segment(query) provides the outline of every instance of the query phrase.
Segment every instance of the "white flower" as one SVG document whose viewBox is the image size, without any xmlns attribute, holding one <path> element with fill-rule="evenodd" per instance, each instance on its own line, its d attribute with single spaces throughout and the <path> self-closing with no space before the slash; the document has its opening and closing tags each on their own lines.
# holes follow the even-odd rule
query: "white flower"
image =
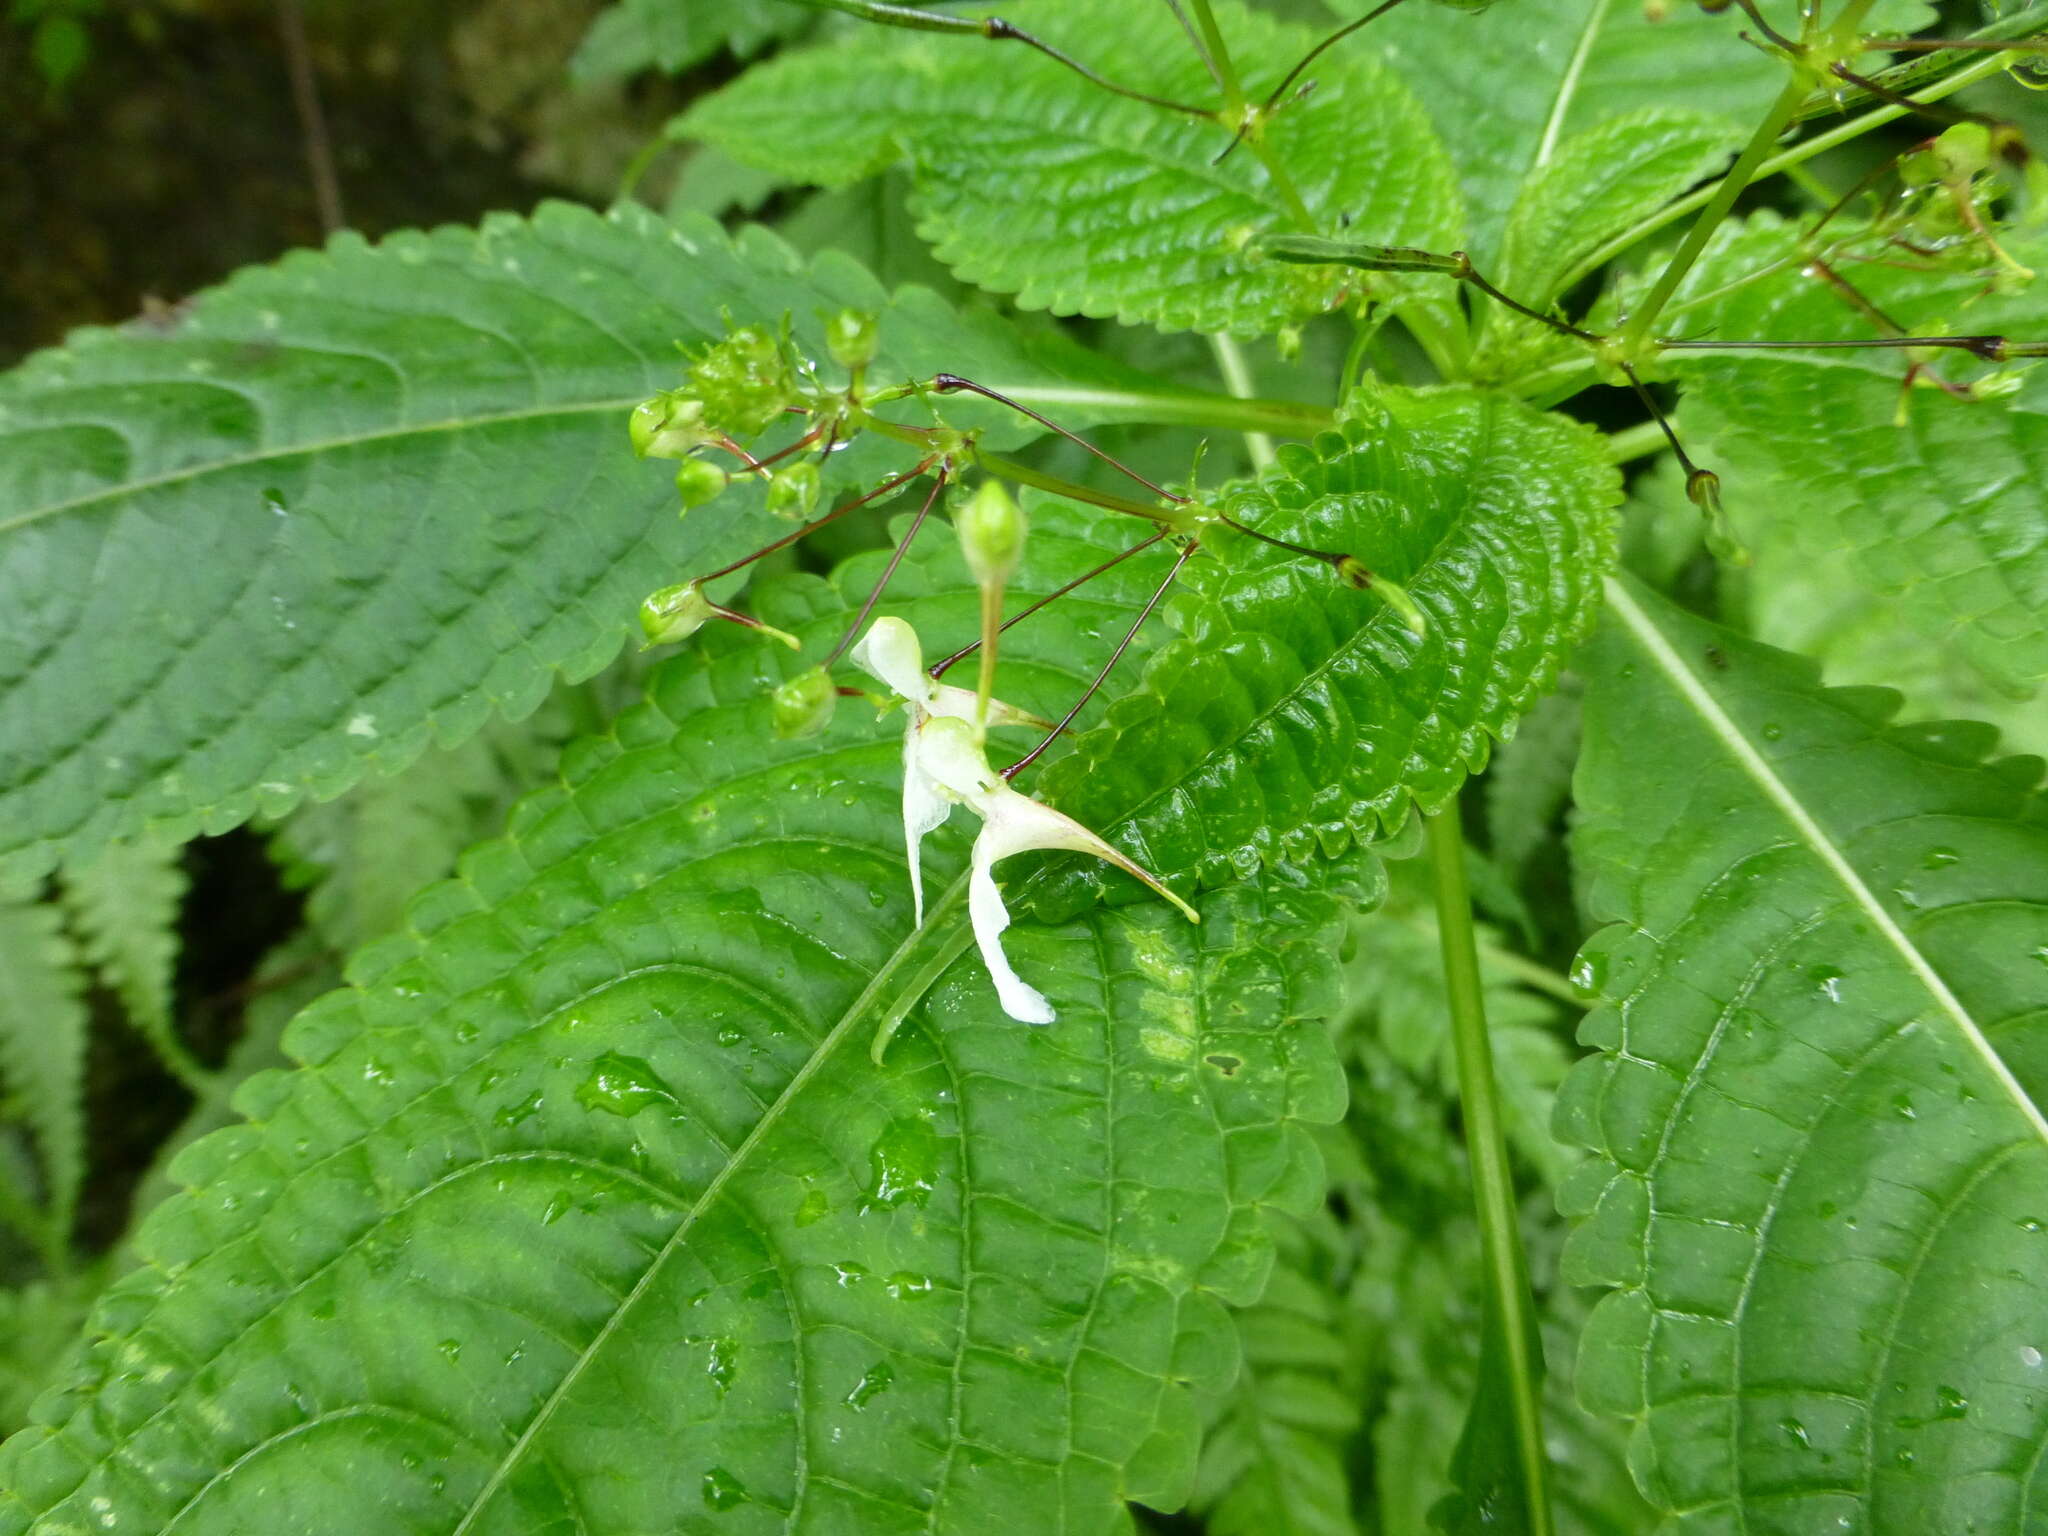
<svg viewBox="0 0 2048 1536">
<path fill-rule="evenodd" d="M 987 762 L 975 692 L 937 683 L 924 673 L 919 640 L 907 622 L 888 618 L 877 620 L 852 653 L 854 661 L 907 700 L 903 807 L 906 843 L 919 924 L 923 921 L 919 848 L 923 837 L 944 822 L 954 804 L 966 804 L 984 819 L 970 856 L 969 910 L 974 936 L 1006 1014 L 1024 1023 L 1052 1023 L 1055 1014 L 1044 996 L 1016 975 L 999 939 L 1011 920 L 992 874 L 993 865 L 1008 856 L 1033 849 L 1078 851 L 1109 861 L 1167 897 L 1194 922 L 1199 914 L 1141 867 L 1073 819 L 1012 788 Z M 991 699 L 988 720 L 995 724 L 1046 724 L 1018 710 Z"/>
<path fill-rule="evenodd" d="M 1071 818 L 1015 790 L 989 766 L 977 732 L 967 721 L 937 716 L 918 728 L 917 769 L 948 799 L 966 804 L 984 819 L 972 849 L 968 900 L 973 932 L 1005 1013 L 1023 1023 L 1050 1024 L 1056 1015 L 1045 997 L 1018 976 L 1000 945 L 1000 936 L 1011 920 L 992 874 L 992 865 L 1011 855 L 1034 849 L 1083 852 L 1108 861 L 1147 884 L 1176 905 L 1193 922 L 1200 916 L 1184 901 L 1128 857 Z"/>
<path fill-rule="evenodd" d="M 933 716 L 971 721 L 977 716 L 977 693 L 935 681 L 925 672 L 919 639 L 911 625 L 901 619 L 886 617 L 875 620 L 851 653 L 851 659 L 906 701 L 903 814 L 916 921 L 921 927 L 923 911 L 920 851 L 922 838 L 945 822 L 954 801 L 945 795 L 920 768 L 918 746 L 918 729 Z M 989 724 L 1030 725 L 1049 730 L 1050 723 L 992 698 L 989 702 Z"/>
</svg>

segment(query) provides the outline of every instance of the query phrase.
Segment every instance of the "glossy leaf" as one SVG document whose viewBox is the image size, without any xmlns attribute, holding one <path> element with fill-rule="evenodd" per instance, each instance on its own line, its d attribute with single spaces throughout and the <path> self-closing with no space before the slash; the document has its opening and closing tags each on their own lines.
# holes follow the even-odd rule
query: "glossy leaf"
<svg viewBox="0 0 2048 1536">
<path fill-rule="evenodd" d="M 1822 691 L 1808 665 L 1690 617 L 1632 586 L 1616 589 L 1589 663 L 1579 851 L 1595 916 L 1611 922 L 1579 956 L 1577 976 L 1605 999 L 1583 1033 L 1599 1053 L 1575 1070 L 1560 1100 L 1559 1129 L 1599 1152 L 1566 1192 L 1583 1223 L 1566 1255 L 1572 1280 L 1609 1286 L 1584 1343 L 1579 1388 L 1593 1405 L 1636 1419 L 1631 1465 L 1678 1530 L 2026 1530 L 2034 1459 L 2048 1436 L 2048 1398 L 2038 1388 L 2048 1145 L 2040 1099 L 2048 1078 L 2048 826 L 2036 759 L 1987 761 L 1994 733 L 1969 723 L 1893 726 L 1882 690 Z"/>
<path fill-rule="evenodd" d="M 557 672 L 584 677 L 615 655 L 642 596 L 716 553 L 748 547 L 749 495 L 729 496 L 678 524 L 670 469 L 623 453 L 625 410 L 680 377 L 675 347 L 790 314 L 798 336 L 815 348 L 823 315 L 848 304 L 883 312 L 884 367 L 907 376 L 960 369 L 1081 424 L 1119 411 L 1103 389 L 1145 381 L 1049 337 L 1028 341 L 992 315 L 962 316 L 919 289 L 890 296 L 841 256 L 807 265 L 762 231 L 731 239 L 705 220 L 672 227 L 629 205 L 609 216 L 551 204 L 529 221 L 495 216 L 480 229 L 397 234 L 374 248 L 353 237 L 240 275 L 165 321 L 83 332 L 0 379 L 0 861 L 34 869 L 152 827 L 179 837 L 338 792 L 373 767 L 384 772 L 474 732 L 495 709 L 517 718 L 538 705 Z M 1021 443 L 1037 429 L 981 402 L 948 403 L 948 418 Z"/>
<path fill-rule="evenodd" d="M 1901 393 L 1909 360 L 1899 351 L 1667 355 L 1686 392 L 1683 419 L 1696 458 L 1727 470 L 1734 515 L 1792 525 L 1800 544 L 1821 554 L 1843 552 L 1862 583 L 1927 640 L 1950 651 L 1999 688 L 2028 693 L 2048 678 L 2048 496 L 2036 467 L 2048 449 L 2048 375 L 2035 368 L 2014 379 L 2012 393 L 1966 401 L 1927 386 Z M 1684 291 L 1688 301 L 1669 321 L 1674 334 L 1793 339 L 1866 338 L 1880 333 L 1870 320 L 1805 268 L 1793 231 L 1762 216 L 1721 244 Z M 2048 295 L 2038 285 L 2008 298 L 1981 298 L 1989 273 L 1982 259 L 1930 272 L 1886 264 L 1880 247 L 1875 261 L 1843 265 L 1845 275 L 1910 334 L 1988 332 L 2026 337 L 2048 334 Z M 1940 374 L 1963 383 L 1988 371 L 1953 353 L 1934 364 Z"/>
<path fill-rule="evenodd" d="M 1275 862 L 1301 862 L 1403 821 L 1410 805 L 1440 806 L 1555 679 L 1564 656 L 1592 622 L 1600 574 L 1612 562 L 1618 481 L 1594 434 L 1491 394 L 1450 389 L 1361 395 L 1343 432 L 1285 449 L 1268 477 L 1225 498 L 1231 516 L 1267 535 L 1353 555 L 1406 588 L 1427 616 L 1428 632 L 1418 639 L 1376 593 L 1349 589 L 1326 566 L 1217 529 L 1228 559 L 1189 566 L 1190 595 L 1173 616 L 1184 634 L 1146 665 L 1145 687 L 1115 707 L 1041 781 L 1047 797 L 1092 827 L 1115 827 L 1139 861 L 1159 876 L 1217 884 Z M 1045 915 L 1066 911 L 1103 878 L 1086 869 L 1069 871 L 1041 899 Z"/>
<path fill-rule="evenodd" d="M 1247 335 L 1273 330 L 1318 312 L 1357 286 L 1358 274 L 1251 262 L 1243 251 L 1252 234 L 1300 227 L 1289 202 L 1251 152 L 1213 163 L 1230 139 L 1217 125 L 1111 95 L 1017 44 L 876 28 L 758 67 L 689 111 L 682 129 L 750 162 L 826 186 L 862 179 L 904 159 L 915 167 L 918 228 L 961 278 L 1038 308 Z M 1449 164 L 1414 96 L 1394 73 L 1356 52 L 1331 58 L 1314 101 L 1275 119 L 1268 136 L 1322 230 L 1334 234 L 1344 219 L 1388 243 L 1444 247 L 1456 243 L 1462 219 Z M 1024 25 L 1120 84 L 1195 105 L 1214 105 L 1216 88 L 1166 6 L 1128 6 L 1110 27 L 1085 0 L 1035 4 Z M 1223 0 L 1216 12 L 1249 89 L 1278 81 L 1315 35 Z"/>
</svg>

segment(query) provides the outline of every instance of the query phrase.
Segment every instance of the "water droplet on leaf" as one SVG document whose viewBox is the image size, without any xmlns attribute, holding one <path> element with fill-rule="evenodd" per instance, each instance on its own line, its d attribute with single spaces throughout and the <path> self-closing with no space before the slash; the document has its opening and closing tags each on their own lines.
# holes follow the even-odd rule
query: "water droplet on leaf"
<svg viewBox="0 0 2048 1536">
<path fill-rule="evenodd" d="M 607 1051 L 594 1060 L 590 1074 L 576 1090 L 577 1101 L 585 1107 L 623 1117 L 630 1117 L 653 1103 L 677 1104 L 677 1096 L 645 1060 Z"/>
</svg>

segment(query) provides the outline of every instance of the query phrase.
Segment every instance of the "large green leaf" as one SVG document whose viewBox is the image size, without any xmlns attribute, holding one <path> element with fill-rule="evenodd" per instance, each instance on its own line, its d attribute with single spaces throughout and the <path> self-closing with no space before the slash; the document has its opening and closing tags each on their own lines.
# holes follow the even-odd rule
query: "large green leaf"
<svg viewBox="0 0 2048 1536">
<path fill-rule="evenodd" d="M 2048 677 L 2048 497 L 2039 467 L 2048 451 L 2048 374 L 2032 369 L 2005 395 L 1971 402 L 1925 386 L 1900 397 L 1908 360 L 1899 351 L 1871 350 L 1667 355 L 1686 390 L 1682 422 L 1698 457 L 1726 473 L 1728 501 L 1738 519 L 1793 524 L 1799 542 L 1822 556 L 1844 551 L 1854 572 L 1901 618 L 2008 691 L 2029 692 Z M 1668 330 L 1720 339 L 1855 339 L 1878 334 L 1869 320 L 1806 270 L 1792 229 L 1763 216 L 1720 243 L 1686 286 Z M 2048 334 L 2048 299 L 2038 287 L 2007 298 L 1983 298 L 1984 269 L 1913 270 L 1917 263 L 1891 264 L 1866 244 L 1859 248 L 1880 260 L 1843 265 L 1844 274 L 1911 335 L 1982 330 L 2031 338 Z M 1962 380 L 1986 370 L 1949 359 L 1939 371 Z M 2048 245 L 2032 242 L 2017 249 L 2048 257 Z"/>
<path fill-rule="evenodd" d="M 1596 1406 L 1637 1419 L 1632 1461 L 1646 1492 L 1685 1531 L 2018 1533 L 2036 1528 L 2048 1398 L 2039 1385 L 2048 1320 L 2041 1254 L 2048 1198 L 2048 813 L 2036 789 L 2039 759 L 1982 762 L 1994 733 L 1970 724 L 1891 727 L 1882 690 L 1821 690 L 1809 665 L 1688 616 L 1637 588 L 1616 587 L 1587 668 L 1586 747 L 1578 780 L 1582 859 L 1596 916 L 1613 921 L 1580 955 L 1578 976 L 1607 999 L 1584 1029 L 1598 1054 L 1574 1070 L 1560 1102 L 1560 1130 L 1598 1150 L 1566 1201 L 1585 1221 L 1567 1254 L 1573 1279 L 1618 1288 L 1599 1305 L 1582 1354 L 1580 1389 Z"/>
<path fill-rule="evenodd" d="M 255 1078 L 240 1096 L 251 1123 L 201 1141 L 179 1160 L 192 1191 L 158 1208 L 137 1245 L 147 1262 L 106 1300 L 81 1377 L 0 1453 L 0 1529 L 53 1531 L 76 1523 L 239 1533 L 289 1517 L 303 1531 L 990 1530 L 1028 1510 L 1062 1530 L 1127 1529 L 1124 1501 L 1181 1499 L 1195 1451 L 1193 1386 L 1220 1387 L 1236 1358 L 1226 1303 L 1254 1300 L 1268 1266 L 1263 1205 L 1305 1208 L 1321 1194 L 1320 1164 L 1300 1122 L 1336 1116 L 1342 1079 L 1316 1015 L 1331 1006 L 1334 902 L 1307 890 L 1213 892 L 1198 928 L 1158 903 L 1010 933 L 1012 954 L 1060 1006 L 1059 1024 L 1034 1030 L 1003 1018 L 977 961 L 952 964 L 880 1070 L 865 1049 L 879 1011 L 923 987 L 949 918 L 911 936 L 898 804 L 899 729 L 851 708 L 819 739 L 776 742 L 761 687 L 780 651 L 717 644 L 658 673 L 649 704 L 567 755 L 564 784 L 523 804 L 509 833 L 412 906 L 409 931 L 358 956 L 352 982 L 298 1019 L 287 1042 L 305 1069 Z M 1042 590 L 1094 552 L 1054 538 L 1035 545 L 1026 590 Z M 804 577 L 780 601 L 810 600 L 820 633 L 846 616 L 823 582 Z M 962 863 L 957 836 L 941 851 L 941 877 Z M 929 599 L 961 610 L 965 588 Z"/>
<path fill-rule="evenodd" d="M 877 29 L 770 62 L 693 107 L 681 127 L 746 161 L 828 186 L 859 179 L 906 158 L 915 166 L 919 228 L 961 277 L 1037 308 L 1247 335 L 1275 329 L 1320 311 L 1357 284 L 1358 274 L 1253 263 L 1243 252 L 1250 235 L 1300 225 L 1256 156 L 1242 150 L 1215 164 L 1230 138 L 1218 126 L 1103 92 L 1036 53 L 970 38 Z M 1462 217 L 1449 163 L 1417 101 L 1396 75 L 1356 52 L 1329 61 L 1317 97 L 1275 119 L 1268 138 L 1324 233 L 1347 221 L 1385 243 L 1443 247 L 1457 243 Z M 1217 90 L 1166 6 L 1123 6 L 1111 27 L 1089 0 L 1045 0 L 1023 23 L 1120 84 L 1196 105 L 1214 103 Z M 1215 8 L 1248 89 L 1275 84 L 1315 35 L 1226 1 Z"/>
<path fill-rule="evenodd" d="M 83 332 L 0 380 L 0 859 L 35 868 L 153 826 L 181 836 L 338 792 L 373 766 L 385 771 L 473 732 L 495 707 L 515 717 L 537 706 L 557 671 L 585 676 L 616 653 L 644 593 L 745 542 L 752 492 L 725 499 L 679 524 L 666 470 L 624 452 L 623 411 L 679 376 L 675 342 L 700 343 L 735 322 L 777 322 L 785 312 L 817 355 L 822 316 L 844 304 L 882 311 L 883 367 L 895 376 L 964 371 L 1078 424 L 1149 411 L 1118 391 L 1143 377 L 910 288 L 892 298 L 848 259 L 829 255 L 808 266 L 759 230 L 733 240 L 703 219 L 672 227 L 631 206 L 607 216 L 551 204 L 529 221 L 495 216 L 480 229 L 397 234 L 374 248 L 353 237 L 240 275 L 166 322 Z M 1018 443 L 1036 430 L 979 401 L 948 403 L 949 418 Z"/>
<path fill-rule="evenodd" d="M 1227 545 L 1229 559 L 1189 566 L 1190 596 L 1173 615 L 1185 634 L 1147 663 L 1146 687 L 1125 700 L 1044 775 L 1046 795 L 1090 825 L 1118 825 L 1156 874 L 1219 884 L 1275 861 L 1300 862 L 1404 819 L 1411 799 L 1430 810 L 1444 802 L 1554 679 L 1572 645 L 1591 623 L 1601 575 L 1612 562 L 1618 479 L 1591 431 L 1488 392 L 1449 390 L 1360 394 L 1344 429 L 1282 450 L 1275 470 L 1225 499 L 1232 517 L 1261 532 L 1325 550 L 1348 551 L 1407 588 L 1429 619 L 1420 639 L 1374 593 L 1349 590 L 1324 565 L 1239 538 Z M 1039 910 L 1059 914 L 1104 877 L 1081 869 L 1054 887 Z"/>
</svg>

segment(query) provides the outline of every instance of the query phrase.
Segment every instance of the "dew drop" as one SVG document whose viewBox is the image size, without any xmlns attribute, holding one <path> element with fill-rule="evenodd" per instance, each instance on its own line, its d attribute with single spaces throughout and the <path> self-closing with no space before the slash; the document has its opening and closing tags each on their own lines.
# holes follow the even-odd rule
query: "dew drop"
<svg viewBox="0 0 2048 1536">
<path fill-rule="evenodd" d="M 392 1086 L 396 1080 L 395 1072 L 388 1064 L 372 1059 L 365 1060 L 362 1074 L 365 1081 L 384 1087 Z"/>
<path fill-rule="evenodd" d="M 1943 1386 L 1937 1389 L 1936 1397 L 1938 1406 L 1934 1417 L 1941 1420 L 1961 1419 L 1966 1416 L 1969 1408 L 1968 1399 L 1954 1387 Z"/>
<path fill-rule="evenodd" d="M 728 1338 L 714 1338 L 708 1341 L 708 1355 L 706 1373 L 722 1394 L 729 1387 L 736 1374 L 736 1342 Z"/>
<path fill-rule="evenodd" d="M 896 1207 L 908 1202 L 922 1208 L 937 1184 L 940 1148 L 937 1134 L 923 1120 L 903 1119 L 892 1122 L 872 1148 L 870 1156 L 873 1184 L 867 1201 L 870 1207 Z"/>
<path fill-rule="evenodd" d="M 583 1107 L 629 1118 L 653 1103 L 678 1104 L 677 1096 L 645 1060 L 607 1051 L 594 1060 L 590 1074 L 576 1090 L 576 1098 Z"/>
<path fill-rule="evenodd" d="M 1946 847 L 1932 847 L 1924 853 L 1921 862 L 1922 867 L 1929 870 L 1936 870 L 1956 864 L 1961 856 L 1956 850 Z"/>
<path fill-rule="evenodd" d="M 735 1507 L 747 1498 L 746 1490 L 736 1477 L 722 1467 L 714 1467 L 703 1475 L 701 1482 L 701 1496 L 706 1506 L 716 1511 L 726 1511 Z"/>
<path fill-rule="evenodd" d="M 869 1271 L 861 1264 L 851 1261 L 835 1262 L 832 1267 L 837 1284 L 842 1288 L 847 1288 L 868 1277 Z"/>
<path fill-rule="evenodd" d="M 440 1341 L 436 1346 L 438 1351 L 451 1363 L 458 1361 L 461 1353 L 462 1346 L 459 1340 L 452 1338 L 448 1338 Z"/>
<path fill-rule="evenodd" d="M 1568 978 L 1573 989 L 1584 997 L 1597 997 L 1604 991 L 1609 965 L 1604 952 L 1587 948 L 1579 953 L 1572 965 Z"/>
<path fill-rule="evenodd" d="M 1842 998 L 1841 984 L 1845 979 L 1845 973 L 1836 967 L 1824 965 L 1811 970 L 1808 974 L 1821 994 L 1831 1003 L 1839 1003 Z"/>
<path fill-rule="evenodd" d="M 886 1362 L 879 1362 L 867 1370 L 843 1400 L 856 1411 L 862 1411 L 872 1399 L 887 1389 L 893 1382 L 893 1371 Z"/>
<path fill-rule="evenodd" d="M 1917 1119 L 1917 1112 L 1909 1095 L 1903 1091 L 1893 1097 L 1891 1104 L 1893 1110 L 1901 1119 L 1912 1120 Z"/>
<path fill-rule="evenodd" d="M 728 1025 L 719 1029 L 715 1037 L 718 1044 L 722 1047 L 730 1048 L 743 1043 L 745 1037 L 742 1031 L 735 1027 Z"/>
<path fill-rule="evenodd" d="M 545 1207 L 541 1217 L 543 1225 L 553 1225 L 573 1207 L 573 1200 L 567 1192 L 563 1191 L 552 1196 Z"/>
<path fill-rule="evenodd" d="M 1787 1417 L 1779 1421 L 1778 1428 L 1797 1444 L 1804 1448 L 1811 1449 L 1811 1442 L 1805 1426 L 1797 1418 Z"/>
<path fill-rule="evenodd" d="M 930 1276 L 911 1272 L 896 1272 L 888 1277 L 884 1284 L 885 1293 L 893 1300 L 901 1300 L 907 1297 L 929 1294 L 934 1290 L 934 1282 Z"/>
<path fill-rule="evenodd" d="M 2019 1219 L 2016 1223 L 2022 1230 L 2031 1234 L 2037 1234 L 2048 1229 L 2048 1224 L 2038 1218 L 2029 1217 Z"/>
<path fill-rule="evenodd" d="M 544 1098 L 538 1089 L 525 1099 L 501 1108 L 494 1117 L 497 1125 L 504 1128 L 516 1127 L 540 1111 Z"/>
<path fill-rule="evenodd" d="M 2029 1345 L 2020 1347 L 2019 1356 L 2022 1365 L 2029 1369 L 2037 1369 L 2042 1366 L 2044 1358 L 2043 1352 L 2039 1348 Z"/>
<path fill-rule="evenodd" d="M 807 1193 L 797 1208 L 792 1219 L 794 1227 L 801 1228 L 814 1224 L 830 1213 L 830 1201 L 823 1190 L 813 1189 Z"/>
</svg>

